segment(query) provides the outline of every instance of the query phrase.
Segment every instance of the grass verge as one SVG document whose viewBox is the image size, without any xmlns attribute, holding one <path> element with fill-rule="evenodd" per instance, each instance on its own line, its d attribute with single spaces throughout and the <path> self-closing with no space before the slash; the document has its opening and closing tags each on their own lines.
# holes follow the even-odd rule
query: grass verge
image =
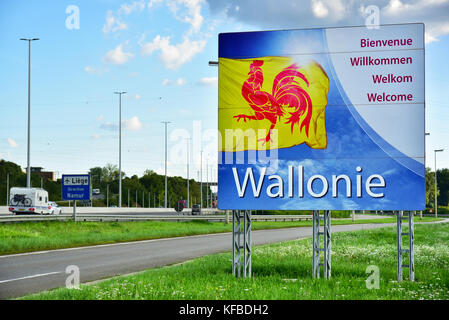
<svg viewBox="0 0 449 320">
<path fill-rule="evenodd" d="M 173 222 L 152 221 L 132 222 L 84 222 L 62 221 L 44 221 L 42 222 L 28 222 L 9 224 L 0 224 L 0 255 L 47 250 L 113 243 L 142 240 L 216 233 L 232 231 L 232 225 L 223 223 L 213 223 L 205 221 Z M 312 221 L 297 221 L 293 222 L 253 222 L 252 226 L 253 230 L 311 226 Z M 356 220 L 356 223 L 389 223 L 397 221 L 392 217 L 368 220 Z M 332 220 L 332 224 L 352 224 L 351 220 L 341 220 Z M 434 218 L 426 217 L 421 221 L 435 221 Z M 418 217 L 414 217 L 416 221 L 420 221 Z"/>
<path fill-rule="evenodd" d="M 81 285 L 79 290 L 63 288 L 24 297 L 22 299 L 97 299 L 103 300 L 116 299 L 154 299 L 158 300 L 185 299 L 189 300 L 222 299 L 238 300 L 243 299 L 291 299 L 295 300 L 314 299 L 349 299 L 353 300 L 368 299 L 408 299 L 424 300 L 437 299 L 449 300 L 449 224 L 421 225 L 415 225 L 415 256 L 416 282 L 405 281 L 398 283 L 396 279 L 396 231 L 394 227 L 333 234 L 332 242 L 332 276 L 330 280 L 311 278 L 312 261 L 312 240 L 306 239 L 254 247 L 252 261 L 253 278 L 234 278 L 231 273 L 231 253 L 210 255 L 179 265 L 148 270 L 142 273 L 130 276 L 122 276 L 89 285 Z M 366 282 L 368 275 L 365 270 L 372 264 L 378 267 L 380 276 L 379 289 L 367 289 Z"/>
</svg>

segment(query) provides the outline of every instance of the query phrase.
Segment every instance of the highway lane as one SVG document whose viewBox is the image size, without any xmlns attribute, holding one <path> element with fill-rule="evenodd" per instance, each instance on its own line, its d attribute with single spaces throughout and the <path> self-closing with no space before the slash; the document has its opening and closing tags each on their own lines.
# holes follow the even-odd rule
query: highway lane
<svg viewBox="0 0 449 320">
<path fill-rule="evenodd" d="M 17 297 L 27 294 L 64 286 L 68 275 L 65 271 L 68 266 L 75 265 L 80 269 L 80 282 L 88 282 L 118 275 L 141 271 L 147 269 L 181 262 L 209 254 L 230 251 L 232 247 L 231 233 L 216 234 L 142 241 L 47 251 L 41 252 L 0 256 L 0 299 Z M 312 237 L 312 228 L 308 227 L 252 231 L 252 245 L 259 245 L 303 238 Z M 350 231 L 377 228 L 388 226 L 394 226 L 395 224 L 362 224 L 356 225 L 332 226 L 332 232 Z"/>
</svg>

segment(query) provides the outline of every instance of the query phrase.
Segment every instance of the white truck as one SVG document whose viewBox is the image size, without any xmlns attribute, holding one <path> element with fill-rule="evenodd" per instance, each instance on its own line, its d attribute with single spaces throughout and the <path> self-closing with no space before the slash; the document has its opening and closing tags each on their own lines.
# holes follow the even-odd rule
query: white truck
<svg viewBox="0 0 449 320">
<path fill-rule="evenodd" d="M 46 190 L 39 188 L 32 188 L 14 187 L 10 189 L 10 194 L 9 211 L 15 214 L 19 213 L 42 214 L 50 214 L 52 208 L 49 202 L 48 193 Z"/>
</svg>

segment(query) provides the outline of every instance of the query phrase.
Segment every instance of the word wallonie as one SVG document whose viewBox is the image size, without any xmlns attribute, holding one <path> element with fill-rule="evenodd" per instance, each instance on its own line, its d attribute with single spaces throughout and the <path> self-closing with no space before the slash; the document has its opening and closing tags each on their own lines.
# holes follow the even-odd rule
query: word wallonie
<svg viewBox="0 0 449 320">
<path fill-rule="evenodd" d="M 297 183 L 295 186 L 295 175 L 293 166 L 288 166 L 288 179 L 286 189 L 284 186 L 284 181 L 282 177 L 276 174 L 267 176 L 267 180 L 271 183 L 265 184 L 267 167 L 260 168 L 260 175 L 256 186 L 254 173 L 251 167 L 247 168 L 242 184 L 236 167 L 232 168 L 237 192 L 240 198 L 244 198 L 248 184 L 248 181 L 250 181 L 254 198 L 259 198 L 265 185 L 266 187 L 266 193 L 269 198 L 283 198 L 286 196 L 290 198 L 294 198 L 294 189 L 296 189 L 298 198 L 303 198 L 305 189 L 309 195 L 315 198 L 321 198 L 327 195 L 330 187 L 332 190 L 332 197 L 338 198 L 338 192 L 339 182 L 345 183 L 346 189 L 346 198 L 352 198 L 352 181 L 350 177 L 344 174 L 338 175 L 332 175 L 331 179 L 331 183 L 322 175 L 317 174 L 310 177 L 307 182 L 306 188 L 304 188 L 304 168 L 300 164 L 297 171 Z M 364 183 L 366 192 L 371 198 L 380 198 L 384 197 L 384 193 L 372 189 L 375 188 L 385 188 L 386 184 L 384 177 L 378 174 L 373 174 L 368 177 Z M 356 197 L 362 198 L 363 180 L 361 174 L 356 174 Z M 317 180 L 321 180 L 321 190 L 315 190 L 314 185 Z M 362 169 L 359 165 L 356 169 L 357 173 L 362 173 Z"/>
</svg>

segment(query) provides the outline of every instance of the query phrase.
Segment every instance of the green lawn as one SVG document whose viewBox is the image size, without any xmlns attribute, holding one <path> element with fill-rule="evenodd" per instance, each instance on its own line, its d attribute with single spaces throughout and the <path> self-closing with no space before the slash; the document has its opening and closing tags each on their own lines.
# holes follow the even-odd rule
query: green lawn
<svg viewBox="0 0 449 320">
<path fill-rule="evenodd" d="M 0 224 L 0 255 L 45 250 L 92 245 L 130 241 L 174 237 L 213 233 L 232 232 L 232 224 L 218 223 L 213 223 L 205 221 L 177 222 L 148 221 L 138 222 L 83 222 L 61 221 L 49 221 L 47 222 L 29 222 L 9 224 Z M 253 230 L 308 226 L 312 225 L 312 221 L 298 221 L 296 222 L 253 222 L 252 226 Z M 396 222 L 395 218 L 389 217 L 384 219 L 362 220 L 356 220 L 356 223 L 381 223 Z M 332 224 L 351 224 L 352 220 L 332 220 Z M 423 221 L 433 221 L 435 218 L 423 218 Z M 420 221 L 417 216 L 414 221 Z"/>
<path fill-rule="evenodd" d="M 233 300 L 248 299 L 406 299 L 449 299 L 449 224 L 415 225 L 415 250 L 416 282 L 405 281 L 398 283 L 396 279 L 396 229 L 392 227 L 334 234 L 332 240 L 332 276 L 330 280 L 312 278 L 312 240 L 306 239 L 254 247 L 252 261 L 253 278 L 233 278 L 231 271 L 231 253 L 216 254 L 204 257 L 179 265 L 148 270 L 135 275 L 112 278 L 95 284 L 83 285 L 78 290 L 64 288 L 25 297 L 25 299 L 171 299 L 229 299 Z M 367 289 L 366 284 L 367 277 L 366 268 L 372 264 L 380 269 L 380 289 Z"/>
</svg>

